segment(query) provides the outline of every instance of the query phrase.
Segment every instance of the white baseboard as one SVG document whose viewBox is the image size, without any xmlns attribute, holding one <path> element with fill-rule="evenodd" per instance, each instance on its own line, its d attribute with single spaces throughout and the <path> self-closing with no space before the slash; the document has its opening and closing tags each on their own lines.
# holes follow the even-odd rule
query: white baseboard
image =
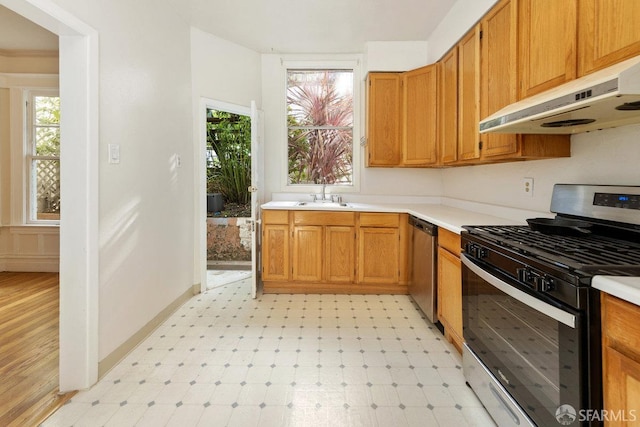
<svg viewBox="0 0 640 427">
<path fill-rule="evenodd" d="M 0 271 L 29 272 L 59 272 L 59 257 L 45 256 L 38 256 L 34 255 L 28 256 L 6 255 L 4 256 L 0 255 Z"/>
<path fill-rule="evenodd" d="M 98 363 L 98 379 L 102 378 L 107 372 L 115 366 L 130 352 L 134 349 L 156 329 L 161 324 L 172 314 L 187 301 L 194 296 L 194 287 L 189 287 L 186 291 L 164 309 L 143 327 L 135 333 L 126 341 Z"/>
</svg>

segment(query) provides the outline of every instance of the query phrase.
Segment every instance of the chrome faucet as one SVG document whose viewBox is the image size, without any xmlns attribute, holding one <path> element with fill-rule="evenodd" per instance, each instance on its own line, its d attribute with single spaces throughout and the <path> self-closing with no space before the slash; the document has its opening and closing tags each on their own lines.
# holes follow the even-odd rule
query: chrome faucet
<svg viewBox="0 0 640 427">
<path fill-rule="evenodd" d="M 322 202 L 331 200 L 331 198 L 327 199 L 326 194 L 326 179 L 322 177 L 322 182 L 321 193 L 319 194 L 315 193 L 310 196 L 312 196 L 314 201 L 318 201 Z"/>
</svg>

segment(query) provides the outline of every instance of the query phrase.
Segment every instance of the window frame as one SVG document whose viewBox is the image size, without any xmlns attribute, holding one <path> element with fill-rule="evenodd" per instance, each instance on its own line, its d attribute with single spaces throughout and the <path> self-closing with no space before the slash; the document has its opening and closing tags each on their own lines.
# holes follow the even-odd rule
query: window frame
<svg viewBox="0 0 640 427">
<path fill-rule="evenodd" d="M 349 55 L 343 59 L 309 59 L 290 59 L 281 61 L 283 89 L 282 94 L 283 110 L 281 122 L 282 129 L 281 157 L 283 166 L 281 174 L 281 190 L 290 193 L 317 193 L 323 184 L 289 184 L 288 155 L 287 93 L 288 85 L 287 80 L 289 71 L 302 70 L 306 71 L 319 70 L 348 70 L 353 72 L 353 113 L 352 136 L 352 185 L 338 184 L 326 184 L 327 191 L 334 194 L 356 193 L 360 192 L 361 160 L 361 138 L 362 134 L 361 103 L 362 83 L 361 72 L 361 62 L 359 57 Z"/>
<path fill-rule="evenodd" d="M 60 163 L 60 154 L 57 156 L 45 156 L 36 154 L 35 138 L 37 125 L 35 121 L 35 103 L 34 99 L 39 96 L 52 97 L 60 97 L 58 89 L 52 88 L 39 88 L 35 89 L 25 89 L 23 94 L 24 98 L 25 111 L 24 120 L 24 147 L 23 151 L 24 165 L 24 188 L 23 193 L 25 208 L 25 224 L 52 225 L 60 225 L 60 219 L 37 219 L 37 180 L 32 179 L 34 175 L 33 168 L 34 160 L 56 160 Z"/>
</svg>

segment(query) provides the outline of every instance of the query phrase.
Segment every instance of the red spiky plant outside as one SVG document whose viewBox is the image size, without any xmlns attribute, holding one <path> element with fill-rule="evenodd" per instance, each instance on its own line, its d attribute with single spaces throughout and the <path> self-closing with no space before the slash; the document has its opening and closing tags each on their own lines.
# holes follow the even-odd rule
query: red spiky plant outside
<svg viewBox="0 0 640 427">
<path fill-rule="evenodd" d="M 353 97 L 351 88 L 339 90 L 337 72 L 332 70 L 290 72 L 287 91 L 288 111 L 288 134 L 289 182 L 293 184 L 351 184 L 352 178 L 353 140 L 352 130 L 353 120 Z"/>
</svg>

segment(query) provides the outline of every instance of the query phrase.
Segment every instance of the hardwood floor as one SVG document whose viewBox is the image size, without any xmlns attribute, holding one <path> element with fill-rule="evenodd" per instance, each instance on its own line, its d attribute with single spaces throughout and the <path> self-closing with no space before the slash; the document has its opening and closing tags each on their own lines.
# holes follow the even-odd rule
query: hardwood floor
<svg viewBox="0 0 640 427">
<path fill-rule="evenodd" d="M 26 273 L 0 272 L 0 379 L 0 426 L 36 426 L 74 394 L 58 395 L 59 349 L 59 282 L 57 273 Z"/>
</svg>

